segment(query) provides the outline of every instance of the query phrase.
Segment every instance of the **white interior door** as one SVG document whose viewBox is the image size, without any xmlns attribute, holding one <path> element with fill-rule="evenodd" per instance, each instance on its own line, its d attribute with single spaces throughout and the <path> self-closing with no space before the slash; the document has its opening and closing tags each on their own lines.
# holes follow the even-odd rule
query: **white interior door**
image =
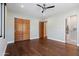
<svg viewBox="0 0 79 59">
<path fill-rule="evenodd" d="M 77 45 L 77 17 L 78 16 L 74 15 L 69 17 L 66 19 L 66 40 L 65 38 L 66 42 L 66 43 L 70 44 Z"/>
</svg>

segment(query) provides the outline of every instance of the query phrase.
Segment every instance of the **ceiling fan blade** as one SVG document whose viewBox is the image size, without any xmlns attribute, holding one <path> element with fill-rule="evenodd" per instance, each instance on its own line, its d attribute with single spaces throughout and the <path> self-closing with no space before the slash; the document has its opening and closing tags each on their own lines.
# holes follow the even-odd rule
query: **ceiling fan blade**
<svg viewBox="0 0 79 59">
<path fill-rule="evenodd" d="M 43 8 L 41 5 L 38 4 L 36 5 Z"/>
<path fill-rule="evenodd" d="M 44 10 L 44 8 L 42 11 L 43 14 Z"/>
<path fill-rule="evenodd" d="M 49 8 L 54 8 L 56 6 L 54 6 L 45 7 L 48 9 Z"/>
</svg>

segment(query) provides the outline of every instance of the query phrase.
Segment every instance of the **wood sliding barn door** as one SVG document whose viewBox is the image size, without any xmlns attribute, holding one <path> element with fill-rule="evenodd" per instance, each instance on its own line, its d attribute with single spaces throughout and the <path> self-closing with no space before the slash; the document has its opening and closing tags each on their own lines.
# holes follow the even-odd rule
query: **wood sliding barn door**
<svg viewBox="0 0 79 59">
<path fill-rule="evenodd" d="M 30 39 L 30 20 L 26 20 L 18 18 L 15 18 L 15 41 L 28 40 Z"/>
</svg>

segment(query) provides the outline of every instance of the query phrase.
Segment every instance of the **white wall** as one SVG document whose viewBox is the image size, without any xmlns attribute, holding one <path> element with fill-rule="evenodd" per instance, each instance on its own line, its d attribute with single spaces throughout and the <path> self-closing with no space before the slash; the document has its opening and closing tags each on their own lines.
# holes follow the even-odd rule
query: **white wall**
<svg viewBox="0 0 79 59">
<path fill-rule="evenodd" d="M 76 14 L 78 16 L 77 23 L 78 21 L 77 26 L 77 41 L 79 45 L 79 9 L 77 8 L 75 8 L 67 12 L 62 13 L 58 13 L 47 19 L 48 20 L 47 25 L 47 34 L 49 39 L 51 39 L 65 42 L 65 20 L 68 16 L 75 15 Z M 32 16 L 22 15 L 24 14 L 13 13 L 9 11 L 8 12 L 8 13 L 7 24 L 8 22 L 7 27 L 7 32 L 6 36 L 8 36 L 6 38 L 8 42 L 14 42 L 14 17 L 18 17 L 17 18 L 21 16 L 22 17 L 25 19 L 29 18 L 31 21 L 31 28 L 30 26 L 31 30 L 30 28 L 31 33 L 30 31 L 31 36 L 30 34 L 32 40 L 33 39 L 40 37 L 39 36 L 39 30 L 37 29 L 39 29 L 38 25 L 39 27 L 38 21 L 39 23 L 39 19 L 33 18 Z"/>
<path fill-rule="evenodd" d="M 30 37 L 31 39 L 38 38 L 39 31 L 38 33 L 39 29 L 38 30 L 39 26 L 38 28 L 39 24 L 38 21 L 39 23 L 39 19 L 33 18 L 32 16 L 28 16 L 23 14 L 13 13 L 9 11 L 8 12 L 7 22 L 7 26 L 6 33 L 7 31 L 6 36 L 6 38 L 8 42 L 14 42 L 15 38 L 14 40 L 14 17 L 18 17 L 16 18 L 22 17 L 24 19 L 30 19 L 31 21 L 30 26 L 31 24 L 30 29 Z"/>
<path fill-rule="evenodd" d="M 79 9 L 75 8 L 74 9 L 67 12 L 62 13 L 58 13 L 58 14 L 51 16 L 53 17 L 48 18 L 47 28 L 48 38 L 51 39 L 65 42 L 65 19 L 69 16 L 73 15 L 77 15 L 78 19 L 77 17 L 77 41 L 79 45 Z"/>
</svg>

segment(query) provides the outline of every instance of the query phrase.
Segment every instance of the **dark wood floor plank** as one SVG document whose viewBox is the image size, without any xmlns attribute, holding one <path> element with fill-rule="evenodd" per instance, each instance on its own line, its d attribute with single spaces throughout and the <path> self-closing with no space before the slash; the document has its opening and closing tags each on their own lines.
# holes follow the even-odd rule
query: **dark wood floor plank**
<svg viewBox="0 0 79 59">
<path fill-rule="evenodd" d="M 79 48 L 78 50 L 76 46 L 71 45 L 67 44 L 57 41 L 48 39 L 44 40 L 34 39 L 35 40 L 30 40 L 20 41 L 10 44 L 8 44 L 5 54 L 5 56 L 63 56 L 67 55 L 65 56 L 72 55 L 70 56 L 74 55 L 72 56 L 79 55 L 78 51 L 79 53 Z M 77 53 L 76 54 L 76 52 L 77 52 Z M 76 48 L 75 48 L 75 47 L 76 47 Z"/>
</svg>

